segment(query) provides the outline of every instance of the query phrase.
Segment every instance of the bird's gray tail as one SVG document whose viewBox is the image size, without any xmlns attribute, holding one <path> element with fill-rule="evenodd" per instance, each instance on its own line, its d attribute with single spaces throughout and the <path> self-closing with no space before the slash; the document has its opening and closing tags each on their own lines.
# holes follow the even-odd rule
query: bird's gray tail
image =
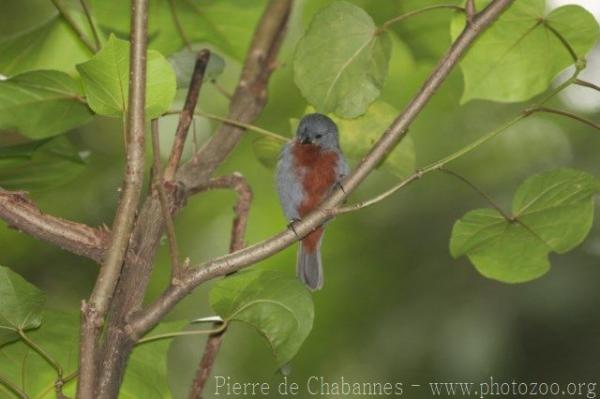
<svg viewBox="0 0 600 399">
<path fill-rule="evenodd" d="M 320 248 L 309 249 L 305 247 L 304 243 L 300 243 L 298 251 L 297 266 L 297 277 L 312 291 L 320 290 L 323 286 L 324 279 L 323 276 L 323 271 L 321 259 Z"/>
</svg>

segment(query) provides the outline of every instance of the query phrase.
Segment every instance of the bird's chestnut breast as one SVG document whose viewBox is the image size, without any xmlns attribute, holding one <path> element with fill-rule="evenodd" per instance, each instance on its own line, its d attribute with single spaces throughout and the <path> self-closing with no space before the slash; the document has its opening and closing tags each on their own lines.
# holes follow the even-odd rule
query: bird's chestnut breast
<svg viewBox="0 0 600 399">
<path fill-rule="evenodd" d="M 299 215 L 304 216 L 316 207 L 325 197 L 330 191 L 337 180 L 338 176 L 336 171 L 339 157 L 336 152 L 328 150 L 322 150 L 319 146 L 312 144 L 304 144 L 296 143 L 293 147 L 292 152 L 294 159 L 294 165 L 300 178 L 304 193 L 304 197 L 299 209 Z"/>
</svg>

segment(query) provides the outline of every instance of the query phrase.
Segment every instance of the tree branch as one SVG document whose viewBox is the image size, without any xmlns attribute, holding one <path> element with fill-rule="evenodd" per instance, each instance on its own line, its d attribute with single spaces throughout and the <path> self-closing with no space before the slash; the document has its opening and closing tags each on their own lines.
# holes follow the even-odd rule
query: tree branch
<svg viewBox="0 0 600 399">
<path fill-rule="evenodd" d="M 6 222 L 8 226 L 38 239 L 58 246 L 72 253 L 90 258 L 100 263 L 103 258 L 104 251 L 108 243 L 109 233 L 107 229 L 99 228 L 93 228 L 83 224 L 77 223 L 42 213 L 32 201 L 23 193 L 7 191 L 0 189 L 0 218 Z"/>
<path fill-rule="evenodd" d="M 101 327 L 100 323 L 93 327 L 85 324 L 102 321 L 107 311 L 119 277 L 133 227 L 143 183 L 145 154 L 145 112 L 147 40 L 147 0 L 132 0 L 131 14 L 129 99 L 126 130 L 127 146 L 127 156 L 122 193 L 113 224 L 111 240 L 88 304 L 85 308 L 89 313 L 82 318 L 82 330 L 89 333 L 82 335 L 80 362 L 80 371 L 78 391 L 78 397 L 83 398 L 95 397 L 96 364 L 96 347 Z M 83 353 L 87 349 L 91 353 Z"/>
<path fill-rule="evenodd" d="M 331 217 L 333 209 L 351 193 L 401 140 L 406 134 L 410 125 L 429 101 L 471 44 L 513 1 L 509 0 L 496 0 L 475 16 L 472 23 L 466 27 L 447 53 L 439 62 L 435 69 L 419 91 L 405 109 L 395 120 L 350 175 L 342 183 L 344 190 L 338 189 L 315 210 L 294 226 L 297 233 L 287 230 L 271 238 L 230 254 L 206 262 L 188 271 L 181 285 L 171 286 L 144 310 L 133 317 L 128 328 L 133 340 L 137 339 L 151 328 L 186 295 L 203 282 L 238 270 L 264 259 L 289 246 L 297 240 L 297 236 L 304 236 Z"/>
<path fill-rule="evenodd" d="M 134 313 L 140 309 L 152 269 L 153 256 L 160 241 L 164 224 L 158 198 L 153 195 L 147 199 L 141 211 L 132 236 L 126 263 L 122 272 L 111 306 L 108 329 L 102 347 L 101 371 L 98 386 L 99 398 L 111 398 L 116 396 L 124 373 L 125 366 L 135 342 L 127 329 L 127 324 Z M 266 101 L 266 88 L 279 47 L 284 35 L 292 3 L 292 0 L 271 0 L 265 10 L 256 30 L 244 65 L 241 79 L 230 106 L 230 118 L 244 122 L 252 122 L 262 110 Z M 172 187 L 167 187 L 170 205 L 175 212 L 183 206 L 186 200 L 188 187 L 195 187 L 207 182 L 216 168 L 233 149 L 242 136 L 244 129 L 223 125 L 207 143 L 195 156 L 177 171 L 175 183 Z"/>
<path fill-rule="evenodd" d="M 580 116 L 574 113 L 558 109 L 547 107 L 537 106 L 539 107 L 535 107 L 527 109 L 523 112 L 529 115 L 538 112 L 550 113 L 563 116 L 580 122 L 598 130 L 600 130 L 600 124 L 586 118 Z"/>
<path fill-rule="evenodd" d="M 238 174 L 212 179 L 205 189 L 227 188 L 235 190 L 238 196 L 234 211 L 235 216 L 232 225 L 232 230 L 230 244 L 230 252 L 234 252 L 241 249 L 245 246 L 244 240 L 252 198 L 252 192 L 250 187 L 242 176 Z M 190 389 L 189 399 L 200 399 L 206 383 L 209 377 L 222 343 L 227 326 L 222 323 L 215 323 L 213 327 L 216 331 L 208 336 L 204 351 L 198 367 L 197 373 Z M 222 325 L 222 328 L 217 328 Z"/>
</svg>

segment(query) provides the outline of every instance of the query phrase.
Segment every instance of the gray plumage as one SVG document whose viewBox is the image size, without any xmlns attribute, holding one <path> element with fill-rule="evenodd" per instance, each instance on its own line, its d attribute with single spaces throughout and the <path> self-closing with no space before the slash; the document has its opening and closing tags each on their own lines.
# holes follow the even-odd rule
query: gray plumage
<svg viewBox="0 0 600 399">
<path fill-rule="evenodd" d="M 336 166 L 337 181 L 331 187 L 332 191 L 342 179 L 350 171 L 339 146 L 338 132 L 337 127 L 331 119 L 324 115 L 316 113 L 307 115 L 301 120 L 297 130 L 295 140 L 285 145 L 281 153 L 277 168 L 277 190 L 284 214 L 291 222 L 301 220 L 299 209 L 304 199 L 303 179 L 306 173 L 310 171 L 310 167 L 295 165 L 293 150 L 295 145 L 311 144 L 319 147 L 321 151 L 334 152 L 339 156 Z M 304 251 L 302 243 L 299 245 L 297 261 L 297 276 L 311 290 L 321 289 L 323 285 L 323 271 L 320 250 L 322 236 L 319 241 L 315 252 Z"/>
</svg>

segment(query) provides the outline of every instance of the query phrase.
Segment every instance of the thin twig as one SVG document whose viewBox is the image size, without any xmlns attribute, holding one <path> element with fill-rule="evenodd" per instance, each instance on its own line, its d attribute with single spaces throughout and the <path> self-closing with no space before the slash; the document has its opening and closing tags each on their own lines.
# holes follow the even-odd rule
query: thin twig
<svg viewBox="0 0 600 399">
<path fill-rule="evenodd" d="M 212 79 L 211 82 L 216 89 L 221 94 L 227 99 L 228 99 L 230 102 L 232 98 L 232 94 L 225 89 L 216 79 Z"/>
<path fill-rule="evenodd" d="M 62 379 L 63 374 L 64 372 L 62 367 L 54 358 L 27 336 L 23 330 L 19 329 L 17 332 L 20 338 L 31 348 L 36 352 L 45 360 L 55 369 L 57 373 L 58 379 Z"/>
<path fill-rule="evenodd" d="M 185 32 L 178 16 L 176 8 L 175 0 L 168 0 L 168 2 L 173 19 L 174 24 L 181 38 L 185 45 L 188 50 L 192 51 L 192 47 L 190 41 Z"/>
<path fill-rule="evenodd" d="M 198 53 L 196 60 L 195 65 L 184 106 L 181 112 L 170 156 L 165 169 L 164 176 L 164 181 L 172 181 L 175 175 L 184 149 L 186 139 L 196 106 L 203 81 L 204 75 L 210 56 L 210 50 L 204 49 Z"/>
<path fill-rule="evenodd" d="M 93 35 L 96 46 L 96 49 L 99 50 L 100 49 L 102 45 L 100 37 L 98 31 L 98 29 L 93 19 L 91 12 L 87 3 L 86 0 L 79 0 L 91 30 Z"/>
<path fill-rule="evenodd" d="M 29 399 L 29 396 L 19 387 L 8 379 L 2 375 L 0 373 L 0 385 L 3 385 L 8 389 L 15 394 L 21 399 Z"/>
<path fill-rule="evenodd" d="M 467 16 L 467 20 L 469 24 L 471 24 L 477 12 L 476 9 L 475 0 L 467 0 L 465 7 L 465 11 Z"/>
<path fill-rule="evenodd" d="M 129 85 L 129 98 L 127 118 L 127 135 L 128 139 L 126 169 L 124 176 L 122 193 L 113 224 L 111 241 L 86 308 L 90 315 L 82 317 L 82 323 L 97 322 L 97 326 L 82 325 L 82 331 L 86 332 L 80 344 L 80 373 L 78 391 L 78 398 L 104 397 L 102 390 L 95 392 L 98 338 L 100 334 L 101 324 L 106 314 L 119 277 L 133 228 L 143 183 L 145 156 L 145 114 L 147 35 L 147 12 L 148 0 L 131 0 L 131 17 Z M 92 353 L 82 353 L 84 349 Z"/>
<path fill-rule="evenodd" d="M 509 221 L 513 221 L 513 217 L 507 213 L 487 194 L 479 188 L 473 183 L 469 180 L 463 176 L 455 172 L 442 167 L 438 169 L 438 170 L 456 178 L 464 183 L 481 196 L 489 204 L 504 217 L 505 220 Z"/>
<path fill-rule="evenodd" d="M 528 114 L 532 114 L 538 112 L 542 112 L 555 114 L 567 117 L 575 120 L 585 124 L 595 129 L 600 130 L 600 124 L 583 117 L 571 112 L 553 108 L 548 107 L 544 107 L 538 106 L 540 107 L 536 107 L 530 108 L 524 111 L 524 112 Z"/>
<path fill-rule="evenodd" d="M 396 23 L 411 17 L 415 16 L 420 15 L 429 11 L 441 9 L 451 9 L 462 12 L 466 12 L 465 8 L 454 4 L 441 4 L 437 5 L 432 5 L 408 12 L 391 19 L 384 22 L 381 28 L 383 30 L 388 29 L 392 25 Z"/>
<path fill-rule="evenodd" d="M 597 85 L 588 81 L 583 80 L 579 79 L 576 79 L 574 83 L 580 86 L 590 88 L 592 89 L 600 92 L 600 86 Z"/>
<path fill-rule="evenodd" d="M 225 330 L 227 323 L 220 323 L 220 326 L 216 328 L 207 330 L 199 330 L 183 331 L 167 333 L 159 334 L 143 338 L 139 340 L 136 344 L 136 346 L 142 344 L 153 341 L 164 339 L 172 338 L 182 336 L 205 335 L 217 334 Z"/>
<path fill-rule="evenodd" d="M 354 170 L 342 183 L 344 190 L 338 188 L 318 207 L 295 226 L 296 232 L 286 230 L 264 241 L 227 255 L 210 260 L 188 271 L 180 286 L 170 286 L 165 292 L 143 310 L 133 315 L 128 327 L 134 339 L 142 335 L 158 322 L 170 309 L 197 286 L 203 282 L 244 268 L 270 256 L 296 242 L 299 236 L 306 235 L 317 226 L 322 224 L 331 217 L 330 210 L 334 208 L 359 186 L 368 175 L 405 136 L 410 125 L 426 105 L 474 40 L 507 8 L 512 4 L 513 0 L 497 0 L 492 2 L 478 14 L 472 24 L 466 27 L 447 53 L 440 61 L 430 76 L 412 100 L 384 133 Z"/>
<path fill-rule="evenodd" d="M 243 248 L 245 244 L 244 240 L 252 198 L 252 192 L 250 187 L 244 178 L 238 174 L 213 179 L 204 187 L 198 189 L 198 190 L 222 188 L 229 188 L 234 190 L 238 195 L 238 199 L 234 208 L 234 212 L 235 216 L 232 225 L 232 229 L 230 243 L 230 253 L 234 252 Z M 207 339 L 202 357 L 200 361 L 196 375 L 192 383 L 188 397 L 190 399 L 197 399 L 201 398 L 203 390 L 210 375 L 222 343 L 227 326 L 223 323 L 215 323 L 212 327 L 217 328 L 222 324 L 222 328 L 209 335 Z"/>
<path fill-rule="evenodd" d="M 69 13 L 66 7 L 58 0 L 51 0 L 53 4 L 67 24 L 71 29 L 78 37 L 83 44 L 93 53 L 97 52 L 99 48 L 92 42 L 78 25 L 77 23 Z"/>
<path fill-rule="evenodd" d="M 247 123 L 242 122 L 224 117 L 214 114 L 199 110 L 196 110 L 194 114 L 197 116 L 201 116 L 209 119 L 214 120 L 233 126 L 241 128 L 258 133 L 264 136 L 272 138 L 283 143 L 289 142 L 290 138 L 281 135 L 263 128 Z M 164 114 L 165 115 L 181 114 L 184 111 L 172 110 L 174 111 L 169 111 Z"/>
<path fill-rule="evenodd" d="M 167 196 L 164 187 L 164 183 L 163 174 L 160 156 L 159 127 L 159 120 L 154 118 L 151 122 L 151 131 L 153 151 L 153 164 L 154 186 L 158 194 L 162 212 L 165 223 L 166 231 L 169 247 L 169 251 L 171 262 L 171 280 L 175 282 L 181 275 L 181 265 L 179 259 L 179 253 L 175 229 L 170 209 L 169 209 Z"/>
</svg>

